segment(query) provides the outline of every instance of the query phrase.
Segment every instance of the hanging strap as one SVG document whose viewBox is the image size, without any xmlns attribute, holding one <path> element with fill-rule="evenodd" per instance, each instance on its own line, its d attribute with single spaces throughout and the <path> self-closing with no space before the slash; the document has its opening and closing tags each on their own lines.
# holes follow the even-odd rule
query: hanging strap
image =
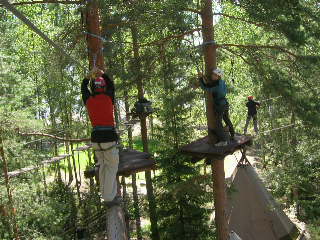
<svg viewBox="0 0 320 240">
<path fill-rule="evenodd" d="M 116 143 L 107 148 L 102 148 L 101 143 L 98 143 L 99 149 L 94 151 L 105 151 L 112 150 L 110 149 L 120 146 Z"/>
</svg>

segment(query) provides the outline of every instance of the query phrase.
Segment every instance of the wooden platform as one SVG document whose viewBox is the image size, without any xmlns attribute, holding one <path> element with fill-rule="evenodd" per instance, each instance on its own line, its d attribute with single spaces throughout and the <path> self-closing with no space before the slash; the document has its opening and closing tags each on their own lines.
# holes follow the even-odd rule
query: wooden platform
<svg viewBox="0 0 320 240">
<path fill-rule="evenodd" d="M 118 175 L 123 176 L 129 176 L 134 173 L 149 170 L 155 169 L 156 165 L 155 160 L 151 158 L 151 154 L 130 149 L 123 149 L 125 150 L 120 150 L 119 157 L 119 164 Z M 85 171 L 84 174 L 86 178 L 94 177 L 97 173 L 95 169 L 91 167 L 91 169 Z"/>
<path fill-rule="evenodd" d="M 125 149 L 119 152 L 119 164 L 118 175 L 128 176 L 134 173 L 143 171 L 148 170 L 155 169 L 155 161 L 152 157 L 151 154 L 130 149 Z"/>
<path fill-rule="evenodd" d="M 221 147 L 216 147 L 210 144 L 209 141 L 209 137 L 207 136 L 199 139 L 182 147 L 181 148 L 182 153 L 189 155 L 193 157 L 193 162 L 195 162 L 199 161 L 204 158 L 220 158 L 230 154 L 246 145 L 250 145 L 252 142 L 252 138 L 248 136 L 237 134 L 236 133 L 235 140 L 231 141 L 227 146 Z"/>
</svg>

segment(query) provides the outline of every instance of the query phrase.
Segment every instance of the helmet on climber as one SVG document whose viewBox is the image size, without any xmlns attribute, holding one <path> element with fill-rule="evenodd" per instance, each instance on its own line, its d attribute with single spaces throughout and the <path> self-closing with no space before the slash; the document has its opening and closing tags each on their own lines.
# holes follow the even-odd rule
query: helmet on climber
<svg viewBox="0 0 320 240">
<path fill-rule="evenodd" d="M 253 100 L 254 97 L 252 96 L 248 96 L 248 100 Z"/>
<path fill-rule="evenodd" d="M 106 82 L 103 77 L 97 77 L 93 82 L 93 87 L 95 92 L 104 92 L 105 90 L 106 84 L 107 86 Z"/>
<path fill-rule="evenodd" d="M 217 68 L 213 70 L 213 73 L 217 75 L 221 78 L 223 77 L 223 71 L 221 69 Z"/>
</svg>

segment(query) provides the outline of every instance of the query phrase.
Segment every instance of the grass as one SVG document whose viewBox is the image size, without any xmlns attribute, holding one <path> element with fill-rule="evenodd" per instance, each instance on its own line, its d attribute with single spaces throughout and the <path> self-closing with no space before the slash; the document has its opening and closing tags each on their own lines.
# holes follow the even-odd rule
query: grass
<svg viewBox="0 0 320 240">
<path fill-rule="evenodd" d="M 148 142 L 149 151 L 152 153 L 157 151 L 159 149 L 158 145 L 159 147 L 159 141 L 158 141 L 154 139 L 149 139 Z M 133 140 L 133 147 L 134 149 L 139 151 L 143 151 L 143 145 L 141 137 L 140 136 L 138 137 L 134 137 Z"/>
<path fill-rule="evenodd" d="M 88 155 L 86 151 L 82 151 L 80 152 L 74 152 L 74 156 L 77 169 L 79 168 L 79 164 L 80 166 L 80 170 L 83 171 L 85 170 L 89 162 Z M 60 165 L 62 169 L 67 169 L 68 165 L 67 159 L 66 159 L 62 161 L 61 161 Z M 61 154 L 65 154 L 65 150 L 63 147 L 59 149 L 58 153 Z M 73 167 L 73 163 L 74 165 L 73 160 L 71 156 L 70 159 L 72 170 L 74 166 Z M 78 147 L 77 145 L 76 147 Z"/>
</svg>

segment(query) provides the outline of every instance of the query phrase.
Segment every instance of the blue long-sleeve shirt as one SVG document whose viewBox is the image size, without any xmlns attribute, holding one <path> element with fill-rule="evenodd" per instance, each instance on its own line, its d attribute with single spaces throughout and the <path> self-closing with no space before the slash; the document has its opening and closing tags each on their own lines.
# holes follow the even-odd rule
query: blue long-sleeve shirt
<svg viewBox="0 0 320 240">
<path fill-rule="evenodd" d="M 221 79 L 213 82 L 212 84 L 205 84 L 203 78 L 200 78 L 200 85 L 202 89 L 210 92 L 211 93 L 212 93 L 214 101 L 214 104 L 218 106 L 225 105 L 227 104 L 226 93 L 227 95 L 227 87 L 225 81 Z"/>
</svg>

